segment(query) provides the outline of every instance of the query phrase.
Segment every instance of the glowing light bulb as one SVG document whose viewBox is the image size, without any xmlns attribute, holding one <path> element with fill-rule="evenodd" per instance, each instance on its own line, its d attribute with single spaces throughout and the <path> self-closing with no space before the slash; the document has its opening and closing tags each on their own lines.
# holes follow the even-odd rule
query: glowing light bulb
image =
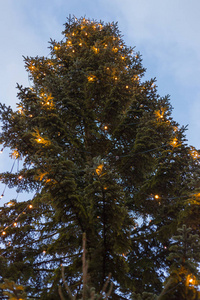
<svg viewBox="0 0 200 300">
<path fill-rule="evenodd" d="M 46 254 L 46 251 L 44 249 L 43 254 Z"/>
<path fill-rule="evenodd" d="M 75 53 L 75 50 L 73 48 L 72 52 Z"/>
<path fill-rule="evenodd" d="M 0 199 L 3 198 L 4 195 L 2 194 L 0 197 Z"/>
<path fill-rule="evenodd" d="M 31 205 L 30 203 L 29 208 L 32 209 L 33 207 L 32 203 Z"/>
<path fill-rule="evenodd" d="M 82 43 L 80 41 L 79 46 L 82 46 Z"/>
<path fill-rule="evenodd" d="M 0 154 L 4 153 L 3 152 L 3 147 L 0 151 Z"/>
<path fill-rule="evenodd" d="M 155 195 L 154 197 L 155 199 L 159 199 L 159 195 Z"/>
<path fill-rule="evenodd" d="M 21 175 L 17 178 L 20 180 L 24 177 Z"/>
<path fill-rule="evenodd" d="M 17 225 L 16 221 L 15 223 L 14 221 L 13 226 L 16 227 Z"/>
<path fill-rule="evenodd" d="M 105 125 L 104 128 L 106 130 L 108 130 L 108 126 Z"/>
<path fill-rule="evenodd" d="M 90 75 L 89 77 L 88 75 L 88 80 L 89 82 L 93 82 L 95 80 L 96 76 L 92 75 Z"/>
<path fill-rule="evenodd" d="M 128 87 L 130 86 L 126 85 L 126 89 L 130 88 Z"/>
<path fill-rule="evenodd" d="M 103 165 L 102 163 L 101 165 L 100 165 L 96 168 L 96 172 L 98 176 L 99 175 L 102 173 Z"/>
<path fill-rule="evenodd" d="M 116 76 L 115 78 L 114 78 L 116 82 L 118 79 Z"/>
<path fill-rule="evenodd" d="M 2 235 L 6 235 L 6 232 L 4 231 L 3 230 Z"/>
</svg>

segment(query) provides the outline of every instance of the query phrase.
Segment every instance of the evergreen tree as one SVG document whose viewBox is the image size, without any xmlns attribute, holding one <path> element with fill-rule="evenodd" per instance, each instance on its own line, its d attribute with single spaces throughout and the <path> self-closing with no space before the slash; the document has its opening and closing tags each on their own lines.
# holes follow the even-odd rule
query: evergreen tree
<svg viewBox="0 0 200 300">
<path fill-rule="evenodd" d="M 185 207 L 185 201 L 192 190 L 189 184 L 193 171 L 191 160 L 191 148 L 185 144 L 185 128 L 179 126 L 171 117 L 172 108 L 168 96 L 162 98 L 158 95 L 154 79 L 142 81 L 145 71 L 142 65 L 141 56 L 132 48 L 126 46 L 116 24 L 93 21 L 82 18 L 68 18 L 61 42 L 50 40 L 50 54 L 46 57 L 24 57 L 26 67 L 32 87 L 18 86 L 19 108 L 15 111 L 1 103 L 0 116 L 2 122 L 1 145 L 11 148 L 11 157 L 23 160 L 23 167 L 15 173 L 9 172 L 0 174 L 1 181 L 10 187 L 17 187 L 18 191 L 36 191 L 32 201 L 18 203 L 14 200 L 8 205 L 1 208 L 2 247 L 0 261 L 2 278 L 8 278 L 19 282 L 25 286 L 29 296 L 46 300 L 59 299 L 58 289 L 61 279 L 60 264 L 64 265 L 68 285 L 72 291 L 80 292 L 81 288 L 81 247 L 82 233 L 86 233 L 89 264 L 90 285 L 95 287 L 97 292 L 101 290 L 107 275 L 111 272 L 114 285 L 113 299 L 123 299 L 117 294 L 125 295 L 133 291 L 158 293 L 161 289 L 165 268 L 170 264 L 167 260 L 169 241 L 182 219 L 181 213 Z"/>
<path fill-rule="evenodd" d="M 199 275 L 198 264 L 200 257 L 200 245 L 199 236 L 191 233 L 192 229 L 187 227 L 184 225 L 180 228 L 178 230 L 179 235 L 173 237 L 174 242 L 170 248 L 170 254 L 168 258 L 172 263 L 170 269 L 170 276 L 167 281 L 164 289 L 158 299 L 161 300 L 175 299 L 180 300 L 194 300 L 200 298 L 200 292 L 198 291 L 199 279 L 200 273 Z"/>
</svg>

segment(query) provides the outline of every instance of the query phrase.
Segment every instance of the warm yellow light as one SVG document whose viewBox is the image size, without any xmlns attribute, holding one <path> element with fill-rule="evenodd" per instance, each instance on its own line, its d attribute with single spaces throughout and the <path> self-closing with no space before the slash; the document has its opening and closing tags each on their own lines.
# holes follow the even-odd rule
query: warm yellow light
<svg viewBox="0 0 200 300">
<path fill-rule="evenodd" d="M 0 199 L 3 198 L 4 195 L 2 195 L 4 194 L 0 195 Z"/>
<path fill-rule="evenodd" d="M 20 180 L 24 177 L 21 175 L 17 178 Z"/>
<path fill-rule="evenodd" d="M 96 172 L 98 176 L 102 173 L 103 165 L 102 163 L 101 165 L 100 165 L 96 168 Z"/>
<path fill-rule="evenodd" d="M 104 190 L 107 190 L 107 187 L 104 187 Z"/>
<path fill-rule="evenodd" d="M 58 50 L 60 48 L 58 46 L 54 46 L 54 50 Z"/>
<path fill-rule="evenodd" d="M 115 78 L 114 78 L 116 82 L 118 79 L 116 76 Z"/>
<path fill-rule="evenodd" d="M 170 142 L 170 145 L 174 147 L 177 146 L 178 140 L 176 137 Z"/>
<path fill-rule="evenodd" d="M 6 235 L 6 232 L 4 231 L 3 230 L 2 235 Z"/>
<path fill-rule="evenodd" d="M 30 203 L 29 208 L 32 209 L 33 207 L 32 203 L 31 205 Z"/>
<path fill-rule="evenodd" d="M 35 68 L 35 66 L 34 65 L 30 65 L 29 68 L 29 69 L 33 71 Z"/>
<path fill-rule="evenodd" d="M 118 52 L 118 48 L 117 47 L 114 47 L 112 48 L 113 52 L 116 52 L 114 53 Z"/>
<path fill-rule="evenodd" d="M 159 195 L 156 194 L 154 197 L 155 199 L 159 199 Z"/>
<path fill-rule="evenodd" d="M 95 81 L 96 77 L 97 76 L 91 75 L 89 76 L 88 77 L 88 81 L 91 82 Z"/>
<path fill-rule="evenodd" d="M 74 36 L 75 35 L 73 31 L 72 36 Z"/>
<path fill-rule="evenodd" d="M 99 53 L 99 48 L 98 48 L 94 46 L 93 49 L 93 50 L 96 54 Z"/>
<path fill-rule="evenodd" d="M 103 46 L 107 47 L 109 45 L 106 44 Z"/>
<path fill-rule="evenodd" d="M 80 41 L 79 46 L 82 46 L 82 43 Z"/>
<path fill-rule="evenodd" d="M 71 46 L 72 43 L 69 39 L 67 42 L 68 46 Z"/>
<path fill-rule="evenodd" d="M 104 128 L 106 130 L 108 130 L 108 126 L 105 125 Z"/>
<path fill-rule="evenodd" d="M 125 56 L 121 56 L 122 60 L 126 59 L 125 58 Z"/>
<path fill-rule="evenodd" d="M 130 88 L 128 87 L 130 86 L 126 85 L 126 89 Z"/>
<path fill-rule="evenodd" d="M 44 249 L 43 254 L 46 254 L 46 251 Z"/>
<path fill-rule="evenodd" d="M 15 223 L 14 221 L 13 226 L 16 227 L 17 225 L 16 221 Z"/>
<path fill-rule="evenodd" d="M 159 110 L 155 111 L 155 114 L 157 118 L 163 119 L 164 117 L 165 110 L 166 109 L 162 108 Z"/>
<path fill-rule="evenodd" d="M 40 139 L 39 137 L 37 140 L 38 143 L 41 143 L 42 141 L 41 137 Z"/>
<path fill-rule="evenodd" d="M 11 153 L 11 157 L 14 159 L 16 159 L 20 158 L 20 154 L 19 153 L 16 149 L 12 151 L 14 152 Z"/>
</svg>

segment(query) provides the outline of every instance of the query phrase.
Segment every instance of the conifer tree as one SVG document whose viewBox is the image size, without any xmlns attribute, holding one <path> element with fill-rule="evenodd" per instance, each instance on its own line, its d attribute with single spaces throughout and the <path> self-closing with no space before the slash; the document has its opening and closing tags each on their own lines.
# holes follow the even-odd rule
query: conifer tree
<svg viewBox="0 0 200 300">
<path fill-rule="evenodd" d="M 179 235 L 173 236 L 174 242 L 170 248 L 170 254 L 168 260 L 172 262 L 170 269 L 170 275 L 166 283 L 166 285 L 159 298 L 157 299 L 162 300 L 174 299 L 181 300 L 192 300 L 199 299 L 200 293 L 198 290 L 199 280 L 200 276 L 198 268 L 198 264 L 200 257 L 200 245 L 199 236 L 196 234 L 192 234 L 192 229 L 185 226 L 187 225 L 183 225 L 182 228 L 178 228 Z"/>
<path fill-rule="evenodd" d="M 65 25 L 62 42 L 50 41 L 50 54 L 46 57 L 24 57 L 25 65 L 32 87 L 17 86 L 19 102 L 15 111 L 1 103 L 0 114 L 2 125 L 0 141 L 3 146 L 11 149 L 11 156 L 16 159 L 22 159 L 23 167 L 15 172 L 2 173 L 0 177 L 2 182 L 11 188 L 16 187 L 18 191 L 35 191 L 35 197 L 27 202 L 13 201 L 1 208 L 1 228 L 2 246 L 0 261 L 2 278 L 8 278 L 19 282 L 25 286 L 29 296 L 36 296 L 44 300 L 59 299 L 58 286 L 61 281 L 60 264 L 64 265 L 68 285 L 73 292 L 81 290 L 81 249 L 82 233 L 86 233 L 89 265 L 90 285 L 95 287 L 98 293 L 101 289 L 107 276 L 111 271 L 114 288 L 112 299 L 116 299 L 132 292 L 156 292 L 161 290 L 165 267 L 169 265 L 167 259 L 169 241 L 182 217 L 179 213 L 183 211 L 186 199 L 192 190 L 190 185 L 193 168 L 191 162 L 191 149 L 185 142 L 185 128 L 178 125 L 171 117 L 172 108 L 168 97 L 159 97 L 154 79 L 142 81 L 145 71 L 142 65 L 141 55 L 133 49 L 126 46 L 119 31 L 117 24 L 98 22 L 83 18 L 69 18 Z"/>
</svg>

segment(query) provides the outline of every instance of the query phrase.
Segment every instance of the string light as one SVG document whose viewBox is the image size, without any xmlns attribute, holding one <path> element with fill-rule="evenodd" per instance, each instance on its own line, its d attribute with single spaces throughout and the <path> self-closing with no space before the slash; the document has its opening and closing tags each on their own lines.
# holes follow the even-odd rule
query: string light
<svg viewBox="0 0 200 300">
<path fill-rule="evenodd" d="M 170 145 L 174 147 L 177 146 L 178 142 L 178 139 L 175 137 L 170 143 Z"/>
<path fill-rule="evenodd" d="M 114 47 L 113 46 L 112 51 L 116 53 L 117 51 L 118 53 L 118 48 L 116 47 Z"/>
<path fill-rule="evenodd" d="M 154 197 L 156 200 L 160 198 L 159 195 L 156 194 Z"/>
<path fill-rule="evenodd" d="M 108 130 L 108 126 L 106 124 L 104 127 L 104 130 Z"/>
<path fill-rule="evenodd" d="M 58 46 L 54 46 L 54 50 L 59 50 L 59 47 Z"/>
<path fill-rule="evenodd" d="M 98 48 L 94 46 L 92 49 L 93 49 L 93 50 L 96 54 L 99 53 L 99 48 Z"/>
<path fill-rule="evenodd" d="M 13 225 L 15 228 L 17 226 L 17 222 L 14 222 Z"/>
<path fill-rule="evenodd" d="M 30 208 L 28 209 L 32 209 L 33 207 L 33 205 L 31 203 L 28 207 Z"/>
<path fill-rule="evenodd" d="M 89 76 L 88 77 L 88 81 L 91 82 L 95 81 L 96 77 L 97 76 L 91 75 Z"/>
<path fill-rule="evenodd" d="M 96 168 L 96 172 L 98 176 L 102 173 L 103 165 L 102 163 L 101 165 L 100 165 Z"/>
<path fill-rule="evenodd" d="M 194 280 L 195 279 L 191 278 L 189 279 L 189 283 L 194 284 Z"/>
<path fill-rule="evenodd" d="M 19 180 L 23 179 L 23 176 L 21 174 L 18 178 Z"/>
</svg>

